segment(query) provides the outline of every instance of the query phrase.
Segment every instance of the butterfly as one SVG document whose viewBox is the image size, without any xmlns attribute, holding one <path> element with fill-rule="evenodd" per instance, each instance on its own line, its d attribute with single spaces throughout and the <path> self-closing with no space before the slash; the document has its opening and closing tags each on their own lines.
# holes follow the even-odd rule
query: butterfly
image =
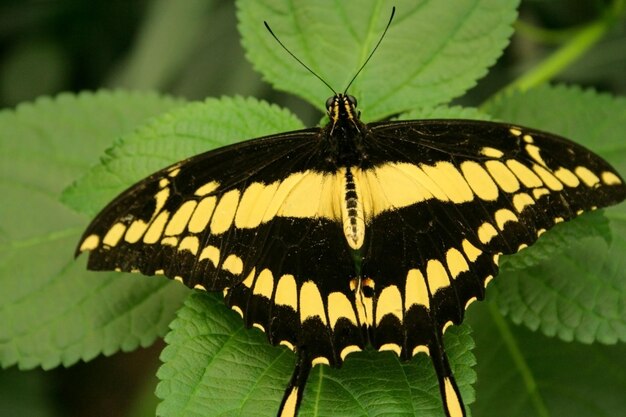
<svg viewBox="0 0 626 417">
<path fill-rule="evenodd" d="M 86 229 L 76 253 L 89 251 L 88 269 L 114 270 L 166 276 L 192 288 L 223 292 L 226 304 L 240 315 L 247 326 L 263 329 L 271 345 L 285 345 L 297 354 L 296 365 L 278 411 L 279 416 L 297 416 L 310 369 L 319 363 L 339 368 L 349 355 L 370 346 L 380 351 L 393 351 L 404 361 L 420 353 L 429 355 L 437 375 L 444 412 L 449 417 L 467 415 L 445 351 L 443 334 L 450 325 L 462 323 L 467 305 L 484 298 L 486 285 L 497 275 L 499 256 L 523 250 L 556 224 L 625 199 L 626 191 L 622 178 L 606 161 L 572 141 L 535 129 L 503 123 L 466 120 L 432 120 L 361 122 L 356 99 L 345 91 L 327 99 L 328 125 L 249 140 L 197 155 L 160 170 L 127 189 L 104 208 Z"/>
</svg>

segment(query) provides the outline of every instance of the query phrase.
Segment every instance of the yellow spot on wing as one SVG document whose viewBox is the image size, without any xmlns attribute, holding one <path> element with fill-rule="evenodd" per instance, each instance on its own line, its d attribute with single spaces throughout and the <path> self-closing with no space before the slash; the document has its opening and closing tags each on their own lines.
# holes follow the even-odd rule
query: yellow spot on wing
<svg viewBox="0 0 626 417">
<path fill-rule="evenodd" d="M 316 284 L 312 281 L 307 281 L 302 286 L 300 290 L 300 317 L 302 324 L 308 319 L 318 317 L 323 324 L 327 324 L 324 306 L 320 292 Z"/>
<path fill-rule="evenodd" d="M 391 285 L 384 288 L 379 295 L 376 305 L 376 322 L 379 326 L 384 317 L 390 314 L 396 317 L 401 323 L 403 319 L 402 304 L 402 298 L 398 287 L 394 285 Z"/>
<path fill-rule="evenodd" d="M 533 197 L 537 200 L 542 196 L 550 194 L 550 192 L 548 189 L 544 188 L 538 188 L 533 190 Z"/>
<path fill-rule="evenodd" d="M 465 239 L 462 243 L 462 248 L 470 262 L 475 262 L 478 257 L 482 254 L 482 251 L 477 248 L 473 245 L 467 240 Z"/>
<path fill-rule="evenodd" d="M 227 192 L 221 197 L 213 214 L 210 227 L 211 229 L 211 233 L 216 235 L 223 233 L 229 229 L 233 221 L 236 212 L 240 194 L 239 190 L 234 189 Z"/>
<path fill-rule="evenodd" d="M 113 247 L 117 245 L 126 231 L 126 225 L 118 222 L 113 225 L 106 234 L 103 239 L 103 244 Z"/>
<path fill-rule="evenodd" d="M 508 169 L 506 165 L 499 161 L 492 160 L 485 162 L 485 165 L 492 177 L 502 190 L 509 193 L 513 193 L 519 189 L 520 185 L 515 175 Z"/>
<path fill-rule="evenodd" d="M 554 174 L 561 182 L 570 187 L 577 187 L 580 183 L 580 182 L 577 176 L 569 170 L 563 167 L 562 167 L 554 171 Z"/>
<path fill-rule="evenodd" d="M 178 244 L 178 238 L 176 237 L 166 237 L 161 240 L 161 244 L 163 245 L 172 246 L 177 246 Z"/>
<path fill-rule="evenodd" d="M 231 309 L 236 312 L 239 316 L 243 318 L 244 315 L 243 312 L 239 306 L 234 305 L 230 307 L 232 308 Z"/>
<path fill-rule="evenodd" d="M 203 185 L 197 189 L 194 193 L 197 196 L 204 196 L 211 193 L 212 192 L 218 188 L 219 184 L 219 183 L 215 181 L 211 181 Z"/>
<path fill-rule="evenodd" d="M 329 323 L 332 329 L 336 326 L 338 320 L 342 318 L 349 320 L 355 327 L 357 324 L 356 316 L 353 308 L 349 300 L 346 295 L 340 292 L 332 292 L 328 297 L 328 309 Z"/>
<path fill-rule="evenodd" d="M 526 206 L 530 206 L 534 204 L 534 200 L 526 193 L 518 193 L 516 194 L 515 194 L 512 201 L 515 208 L 518 213 L 521 213 Z"/>
<path fill-rule="evenodd" d="M 285 346 L 289 349 L 293 351 L 295 351 L 295 347 L 292 343 L 287 340 L 281 340 L 279 343 L 279 345 L 281 345 Z"/>
<path fill-rule="evenodd" d="M 441 262 L 435 259 L 432 259 L 428 261 L 426 270 L 428 282 L 431 294 L 435 294 L 437 290 L 450 286 L 450 280 L 446 271 L 444 267 Z"/>
<path fill-rule="evenodd" d="M 346 356 L 351 353 L 360 351 L 362 350 L 359 346 L 355 345 L 349 345 L 342 349 L 341 353 L 340 351 L 340 356 L 342 360 L 345 360 Z"/>
<path fill-rule="evenodd" d="M 400 356 L 401 352 L 401 348 L 398 344 L 394 343 L 388 343 L 381 345 L 378 350 L 382 352 L 383 351 L 391 351 L 395 353 L 396 353 L 396 355 Z"/>
<path fill-rule="evenodd" d="M 498 198 L 498 188 L 490 176 L 481 165 L 473 161 L 466 161 L 461 164 L 461 170 L 467 182 L 475 194 L 482 200 L 493 201 Z"/>
<path fill-rule="evenodd" d="M 197 237 L 193 236 L 186 236 L 180 243 L 178 249 L 180 251 L 184 251 L 186 250 L 190 252 L 194 255 L 196 255 L 198 251 L 199 247 L 199 241 Z"/>
<path fill-rule="evenodd" d="M 224 261 L 221 268 L 235 275 L 240 275 L 243 271 L 243 262 L 241 258 L 234 254 L 230 254 Z"/>
<path fill-rule="evenodd" d="M 477 235 L 480 241 L 485 244 L 489 243 L 492 239 L 498 235 L 497 231 L 491 223 L 485 221 L 478 229 Z"/>
<path fill-rule="evenodd" d="M 466 309 L 472 304 L 476 301 L 477 301 L 477 299 L 476 297 L 472 297 L 465 303 L 465 307 L 464 308 Z"/>
<path fill-rule="evenodd" d="M 199 233 L 203 231 L 206 227 L 210 219 L 216 204 L 217 199 L 214 195 L 209 197 L 206 197 L 199 202 L 189 221 L 188 230 L 192 233 Z"/>
<path fill-rule="evenodd" d="M 162 210 L 152 222 L 149 227 L 143 238 L 144 243 L 151 244 L 158 242 L 161 237 L 166 224 L 169 218 L 169 212 L 166 210 Z"/>
<path fill-rule="evenodd" d="M 330 365 L 329 361 L 326 357 L 320 356 L 318 356 L 311 361 L 312 366 L 321 365 Z"/>
<path fill-rule="evenodd" d="M 276 290 L 274 302 L 278 305 L 282 305 L 291 307 L 295 311 L 297 311 L 297 302 L 298 300 L 297 287 L 294 276 L 289 274 L 285 274 L 279 279 Z"/>
<path fill-rule="evenodd" d="M 170 192 L 169 188 L 164 188 L 155 194 L 155 209 L 153 215 L 153 217 L 162 210 L 168 198 L 169 198 Z"/>
<path fill-rule="evenodd" d="M 606 171 L 601 174 L 602 180 L 606 185 L 618 185 L 622 183 L 621 179 L 616 175 L 612 172 L 608 171 Z"/>
<path fill-rule="evenodd" d="M 238 228 L 253 228 L 258 226 L 262 221 L 265 211 L 273 194 L 278 186 L 277 182 L 267 186 L 256 181 L 248 186 L 243 193 L 239 204 L 235 218 L 235 226 Z"/>
<path fill-rule="evenodd" d="M 415 347 L 412 352 L 412 356 L 414 356 L 420 353 L 425 353 L 426 355 L 430 355 L 430 354 L 428 346 L 424 345 L 419 345 Z"/>
<path fill-rule="evenodd" d="M 253 284 L 254 284 L 254 280 L 256 273 L 256 268 L 252 268 L 251 272 L 249 274 L 243 282 L 242 280 L 242 284 L 248 288 L 252 288 Z"/>
<path fill-rule="evenodd" d="M 503 152 L 497 149 L 490 147 L 483 147 L 480 151 L 481 154 L 488 157 L 493 158 L 499 158 L 503 156 L 504 154 Z"/>
<path fill-rule="evenodd" d="M 99 244 L 100 240 L 99 236 L 95 234 L 90 235 L 84 239 L 80 247 L 80 251 L 92 250 L 97 248 Z"/>
<path fill-rule="evenodd" d="M 274 287 L 274 281 L 272 272 L 266 268 L 261 271 L 258 276 L 255 282 L 254 287 L 253 294 L 262 296 L 268 299 L 271 299 Z"/>
<path fill-rule="evenodd" d="M 543 182 L 541 180 L 530 168 L 518 161 L 513 159 L 509 159 L 506 163 L 507 166 L 524 186 L 530 188 L 540 187 L 543 186 Z"/>
<path fill-rule="evenodd" d="M 465 258 L 460 251 L 455 248 L 448 249 L 446 256 L 446 261 L 450 274 L 453 279 L 457 277 L 463 272 L 469 271 L 469 266 Z"/>
<path fill-rule="evenodd" d="M 196 201 L 191 200 L 183 203 L 178 209 L 172 216 L 170 220 L 165 229 L 165 235 L 171 236 L 180 234 L 183 232 L 187 225 L 193 212 L 197 205 Z"/>
<path fill-rule="evenodd" d="M 220 252 L 218 248 L 214 246 L 208 245 L 202 251 L 198 259 L 200 261 L 206 259 L 210 260 L 213 265 L 216 266 L 219 264 L 220 254 Z"/>
<path fill-rule="evenodd" d="M 522 133 L 520 129 L 516 128 L 510 128 L 509 131 L 512 135 L 516 136 L 520 136 Z"/>
<path fill-rule="evenodd" d="M 542 166 L 535 164 L 533 167 L 533 169 L 539 176 L 548 188 L 553 189 L 551 190 L 559 191 L 563 189 L 563 185 L 552 173 Z"/>
<path fill-rule="evenodd" d="M 587 168 L 582 166 L 578 166 L 574 170 L 576 174 L 587 186 L 592 187 L 599 183 L 600 179 L 592 172 Z"/>
<path fill-rule="evenodd" d="M 545 167 L 546 165 L 545 161 L 542 158 L 540 154 L 540 148 L 536 146 L 531 144 L 527 144 L 525 148 L 529 156 L 539 164 Z M 527 135 L 524 136 L 525 140 Z"/>
<path fill-rule="evenodd" d="M 497 225 L 500 230 L 504 230 L 505 224 L 510 221 L 517 222 L 518 220 L 517 216 L 511 211 L 507 209 L 500 209 L 495 213 L 494 217 Z"/>
<path fill-rule="evenodd" d="M 127 242 L 132 244 L 138 242 L 146 231 L 148 226 L 147 223 L 142 220 L 136 220 L 131 223 L 126 232 L 124 237 Z"/>
<path fill-rule="evenodd" d="M 425 280 L 421 272 L 417 269 L 410 269 L 407 274 L 405 292 L 405 308 L 407 311 L 414 305 L 421 305 L 429 309 L 430 307 L 429 298 Z"/>
</svg>

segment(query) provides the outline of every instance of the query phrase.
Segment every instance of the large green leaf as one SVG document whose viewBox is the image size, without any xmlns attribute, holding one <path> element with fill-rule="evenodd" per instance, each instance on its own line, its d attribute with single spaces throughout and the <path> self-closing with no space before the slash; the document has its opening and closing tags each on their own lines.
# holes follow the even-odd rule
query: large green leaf
<svg viewBox="0 0 626 417">
<path fill-rule="evenodd" d="M 614 343 L 619 340 L 626 341 L 626 304 L 623 297 L 626 292 L 625 260 L 626 256 L 626 203 L 603 210 L 603 216 L 598 213 L 584 216 L 575 228 L 563 224 L 555 234 L 551 232 L 544 237 L 552 240 L 547 246 L 542 244 L 543 236 L 537 244 L 510 260 L 514 267 L 507 270 L 507 260 L 503 264 L 503 272 L 489 292 L 489 296 L 496 298 L 499 306 L 517 323 L 523 323 L 533 330 L 539 328 L 547 335 L 556 335 L 564 340 L 576 340 L 588 343 L 595 341 Z M 485 110 L 499 119 L 544 129 L 575 140 L 607 159 L 622 173 L 626 173 L 626 143 L 623 138 L 626 121 L 626 100 L 576 88 L 544 86 L 527 92 L 509 95 L 487 105 Z M 529 268 L 520 269 L 519 264 L 528 261 L 530 256 L 534 256 Z M 559 239 L 569 244 L 561 244 L 553 251 L 549 246 Z"/>
<path fill-rule="evenodd" d="M 626 367 L 626 344 L 607 346 L 600 344 L 587 345 L 565 342 L 530 331 L 524 327 L 512 325 L 501 316 L 496 305 L 487 302 L 470 307 L 468 322 L 472 325 L 476 342 L 477 372 L 476 394 L 477 402 L 471 406 L 475 415 L 483 417 L 591 417 L 610 417 L 623 415 L 626 408 L 626 379 L 623 371 Z"/>
<path fill-rule="evenodd" d="M 139 345 L 147 345 L 164 332 L 184 292 L 164 280 L 138 281 L 128 275 L 88 273 L 83 261 L 76 263 L 73 258 L 73 250 L 88 219 L 76 214 L 57 201 L 61 190 L 96 161 L 98 156 L 110 143 L 112 138 L 128 131 L 147 118 L 179 105 L 179 101 L 153 94 L 146 94 L 101 92 L 93 94 L 63 95 L 53 99 L 46 98 L 0 113 L 0 193 L 3 197 L 0 209 L 0 353 L 0 364 L 4 367 L 16 364 L 22 368 L 42 367 L 51 368 L 61 363 L 68 365 L 80 359 L 87 360 L 101 353 L 110 354 L 121 349 L 129 350 Z"/>
<path fill-rule="evenodd" d="M 274 416 L 294 366 L 294 354 L 284 347 L 270 347 L 264 334 L 257 330 L 246 330 L 239 316 L 225 308 L 219 296 L 196 293 L 186 301 L 166 338 L 168 345 L 162 353 L 163 365 L 157 374 L 161 380 L 156 393 L 163 400 L 156 413 L 162 417 L 226 416 Z M 350 355 L 342 369 L 332 369 L 326 366 L 317 366 L 312 370 L 304 395 L 300 416 L 409 416 L 438 417 L 442 415 L 438 384 L 429 358 L 421 355 L 403 365 L 394 354 L 368 351 Z M 473 391 L 470 385 L 476 377 L 471 368 L 474 364 L 473 343 L 468 326 L 461 326 L 446 333 L 445 342 L 458 382 L 466 403 L 473 402 Z"/>
<path fill-rule="evenodd" d="M 371 121 L 418 107 L 431 107 L 448 101 L 463 94 L 481 77 L 500 55 L 512 32 L 511 25 L 516 16 L 517 0 L 458 0 L 453 5 L 444 1 L 427 1 L 399 0 L 393 3 L 370 0 L 357 2 L 264 0 L 240 0 L 238 4 L 239 29 L 247 56 L 254 66 L 275 88 L 297 94 L 324 111 L 324 100 L 329 94 L 328 89 L 281 49 L 263 27 L 263 20 L 267 21 L 281 40 L 297 56 L 338 91 L 342 91 L 364 62 L 378 40 L 387 22 L 393 4 L 397 9 L 396 16 L 380 48 L 349 90 L 361 103 L 364 120 Z"/>
</svg>

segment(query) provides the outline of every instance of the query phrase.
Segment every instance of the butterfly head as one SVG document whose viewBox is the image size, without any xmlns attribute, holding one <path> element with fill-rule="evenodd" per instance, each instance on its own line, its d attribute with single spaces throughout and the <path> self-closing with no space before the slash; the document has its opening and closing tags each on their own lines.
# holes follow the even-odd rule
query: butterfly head
<svg viewBox="0 0 626 417">
<path fill-rule="evenodd" d="M 326 102 L 327 113 L 333 126 L 347 122 L 353 124 L 359 120 L 360 112 L 356 109 L 357 101 L 354 96 L 342 93 L 338 93 L 331 97 Z"/>
</svg>

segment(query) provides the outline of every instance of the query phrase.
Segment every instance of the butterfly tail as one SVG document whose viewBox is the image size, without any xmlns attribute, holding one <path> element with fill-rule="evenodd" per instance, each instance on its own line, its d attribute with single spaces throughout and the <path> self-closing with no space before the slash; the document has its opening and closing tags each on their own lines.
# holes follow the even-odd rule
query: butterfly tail
<svg viewBox="0 0 626 417">
<path fill-rule="evenodd" d="M 432 343 L 429 348 L 431 357 L 437 376 L 444 410 L 446 417 L 466 417 L 465 408 L 457 385 L 449 365 L 448 359 L 442 341 L 444 337 L 440 334 L 436 341 Z"/>
<path fill-rule="evenodd" d="M 305 349 L 297 349 L 297 359 L 293 374 L 285 391 L 277 416 L 280 417 L 296 417 L 300 406 L 304 390 L 312 365 L 307 354 Z"/>
</svg>

